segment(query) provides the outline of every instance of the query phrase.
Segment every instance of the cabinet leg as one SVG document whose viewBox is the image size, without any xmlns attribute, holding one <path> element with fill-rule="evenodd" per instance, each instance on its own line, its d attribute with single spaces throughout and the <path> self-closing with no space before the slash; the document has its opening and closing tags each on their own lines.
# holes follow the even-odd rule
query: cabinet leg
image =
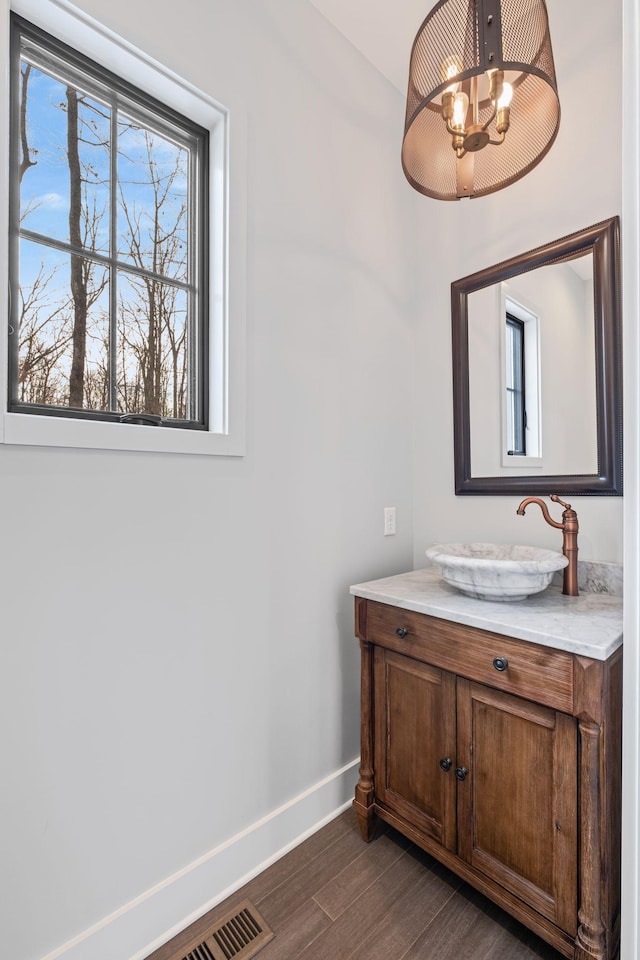
<svg viewBox="0 0 640 960">
<path fill-rule="evenodd" d="M 372 805 L 366 802 L 362 802 L 361 798 L 360 784 L 356 788 L 356 796 L 353 802 L 353 807 L 358 819 L 359 826 L 362 838 L 367 843 L 372 840 L 375 830 L 377 819 Z"/>
<path fill-rule="evenodd" d="M 607 954 L 605 929 L 601 913 L 602 879 L 600 844 L 601 839 L 600 772 L 600 750 L 601 730 L 598 724 L 583 720 L 579 725 L 581 745 L 580 794 L 582 828 L 580 842 L 582 890 L 580 907 L 578 913 L 579 924 L 574 955 L 574 960 L 606 960 Z"/>
<path fill-rule="evenodd" d="M 576 945 L 573 957 L 576 960 L 605 960 L 606 956 L 604 933 L 592 935 L 581 926 L 576 939 Z"/>
<path fill-rule="evenodd" d="M 355 790 L 354 809 L 358 817 L 361 834 L 365 842 L 371 841 L 374 832 L 376 819 L 373 808 L 374 798 L 373 742 L 373 717 L 372 713 L 373 685 L 373 658 L 371 644 L 361 639 L 361 764 L 359 770 L 360 778 Z"/>
</svg>

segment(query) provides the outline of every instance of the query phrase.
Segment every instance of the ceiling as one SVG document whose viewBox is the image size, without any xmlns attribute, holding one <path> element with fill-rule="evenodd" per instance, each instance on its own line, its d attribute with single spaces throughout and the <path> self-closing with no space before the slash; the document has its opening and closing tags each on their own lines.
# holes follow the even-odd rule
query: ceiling
<svg viewBox="0 0 640 960">
<path fill-rule="evenodd" d="M 340 32 L 406 97 L 410 52 L 418 29 L 435 4 L 436 0 L 309 0 Z M 550 20 L 556 70 L 563 80 L 576 66 L 583 36 L 597 30 L 596 40 L 600 45 L 619 44 L 621 32 L 621 5 L 618 1 L 608 7 L 606 18 L 598 17 L 595 0 L 546 0 Z M 576 20 L 576 10 L 588 11 L 589 15 Z M 597 71 L 598 65 L 594 60 L 593 69 Z M 599 84 L 594 76 L 594 87 Z"/>
<path fill-rule="evenodd" d="M 405 96 L 407 87 L 409 57 L 413 41 L 419 27 L 434 4 L 435 0 L 311 0 L 311 3 Z"/>
</svg>

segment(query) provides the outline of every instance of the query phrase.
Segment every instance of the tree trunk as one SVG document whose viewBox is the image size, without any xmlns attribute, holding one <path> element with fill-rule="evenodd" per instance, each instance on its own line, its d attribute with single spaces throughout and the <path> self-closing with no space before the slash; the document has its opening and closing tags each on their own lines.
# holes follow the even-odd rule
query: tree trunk
<svg viewBox="0 0 640 960">
<path fill-rule="evenodd" d="M 20 126 L 21 158 L 19 170 L 19 181 L 21 182 L 26 171 L 32 166 L 36 165 L 36 161 L 31 160 L 27 132 L 27 108 L 28 86 L 31 69 L 31 64 L 25 64 L 24 69 L 21 74 Z"/>
<path fill-rule="evenodd" d="M 72 361 L 69 386 L 69 407 L 82 407 L 84 396 L 84 381 L 86 354 L 87 311 L 87 289 L 82 259 L 71 254 L 70 281 L 74 310 L 74 321 L 72 343 Z M 78 93 L 71 87 L 66 87 L 68 126 L 67 136 L 70 194 L 69 223 L 69 237 L 71 245 L 80 248 L 82 244 L 81 225 L 82 205 L 81 174 L 78 141 Z"/>
<path fill-rule="evenodd" d="M 143 377 L 144 393 L 144 412 L 156 415 L 162 415 L 162 332 L 161 326 L 162 308 L 162 302 L 154 280 L 146 279 L 148 316 L 147 337 L 148 349 Z"/>
</svg>

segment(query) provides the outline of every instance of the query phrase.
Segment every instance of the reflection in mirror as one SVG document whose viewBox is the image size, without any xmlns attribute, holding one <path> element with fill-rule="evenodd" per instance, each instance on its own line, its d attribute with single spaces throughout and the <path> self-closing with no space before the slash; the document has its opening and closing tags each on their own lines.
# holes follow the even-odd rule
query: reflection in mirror
<svg viewBox="0 0 640 960">
<path fill-rule="evenodd" d="M 616 218 L 452 284 L 452 308 L 454 351 L 454 408 L 457 493 L 547 492 L 548 483 L 561 492 L 617 494 L 621 493 L 620 376 L 618 296 L 618 223 Z"/>
<path fill-rule="evenodd" d="M 589 474 L 597 473 L 595 352 L 592 253 L 578 259 L 543 267 L 471 293 L 468 300 L 469 344 L 469 374 L 472 476 L 526 476 L 532 469 L 553 475 L 570 473 Z"/>
</svg>

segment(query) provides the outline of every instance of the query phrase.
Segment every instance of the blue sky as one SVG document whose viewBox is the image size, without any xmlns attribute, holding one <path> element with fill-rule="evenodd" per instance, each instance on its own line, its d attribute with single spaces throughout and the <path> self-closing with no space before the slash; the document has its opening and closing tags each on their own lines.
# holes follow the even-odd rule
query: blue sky
<svg viewBox="0 0 640 960">
<path fill-rule="evenodd" d="M 21 212 L 33 208 L 22 223 L 25 228 L 68 242 L 69 178 L 67 162 L 66 84 L 33 67 L 29 81 L 27 120 L 28 139 L 31 158 L 37 162 L 24 175 L 21 191 Z M 95 210 L 99 225 L 93 250 L 109 253 L 109 222 L 110 107 L 86 95 L 79 109 L 81 137 L 85 142 L 80 143 L 80 159 L 86 179 L 85 194 L 88 206 Z M 153 216 L 154 200 L 148 169 L 147 145 L 143 131 L 133 127 L 128 117 L 119 117 L 118 156 L 118 175 L 124 200 L 130 211 Z M 156 133 L 147 134 L 159 174 L 167 177 L 179 162 L 181 169 L 171 185 L 171 200 L 164 206 L 163 219 L 167 230 L 173 227 L 180 207 L 187 199 L 187 152 Z M 118 210 L 119 254 L 126 260 L 131 240 L 119 195 Z M 186 244 L 187 225 L 186 218 L 180 235 Z"/>
</svg>

